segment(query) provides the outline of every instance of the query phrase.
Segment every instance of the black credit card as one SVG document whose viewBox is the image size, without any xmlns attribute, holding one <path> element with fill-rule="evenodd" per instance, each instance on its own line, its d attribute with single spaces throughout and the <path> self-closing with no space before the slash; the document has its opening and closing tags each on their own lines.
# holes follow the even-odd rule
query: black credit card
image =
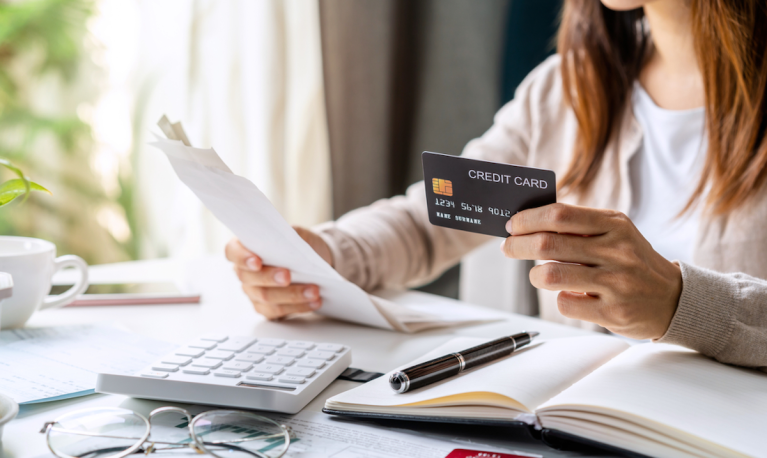
<svg viewBox="0 0 767 458">
<path fill-rule="evenodd" d="M 514 214 L 525 209 L 547 205 L 556 202 L 556 180 L 555 171 L 500 163 L 429 152 L 423 152 L 422 157 L 425 185 L 426 198 L 430 222 L 435 225 L 460 230 L 502 237 L 509 237 L 504 225 Z"/>
</svg>

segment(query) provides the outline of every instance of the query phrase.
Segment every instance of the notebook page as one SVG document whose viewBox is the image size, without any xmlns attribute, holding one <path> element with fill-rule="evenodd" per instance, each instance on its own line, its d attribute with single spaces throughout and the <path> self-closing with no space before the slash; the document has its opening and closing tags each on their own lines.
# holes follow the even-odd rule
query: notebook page
<svg viewBox="0 0 767 458">
<path fill-rule="evenodd" d="M 711 450 L 724 448 L 748 455 L 764 455 L 764 433 L 767 429 L 767 374 L 758 371 L 728 366 L 681 347 L 663 344 L 641 344 L 631 348 L 543 405 L 539 410 L 541 421 L 546 427 L 548 418 L 554 415 L 577 418 L 579 410 L 588 410 L 609 415 L 621 412 L 621 417 L 639 424 L 638 433 L 645 427 Z M 596 435 L 585 433 L 574 426 L 565 431 L 599 440 Z M 576 411 L 564 413 L 563 408 L 568 406 Z"/>
<path fill-rule="evenodd" d="M 393 392 L 388 383 L 388 377 L 391 373 L 329 399 L 325 408 L 343 410 L 349 405 L 370 406 L 400 406 L 417 403 L 421 405 L 477 405 L 476 400 L 463 400 L 462 393 L 483 392 L 495 394 L 495 402 L 488 400 L 494 396 L 485 396 L 487 405 L 496 405 L 500 398 L 515 400 L 508 405 L 519 404 L 521 411 L 532 412 L 539 405 L 605 363 L 628 347 L 624 341 L 611 337 L 598 335 L 542 341 L 496 362 L 470 370 L 460 375 L 412 392 L 397 394 Z M 461 337 L 449 341 L 420 358 L 402 366 L 398 370 L 450 353 L 463 350 L 488 341 L 482 338 Z M 436 411 L 430 414 L 439 415 Z"/>
</svg>

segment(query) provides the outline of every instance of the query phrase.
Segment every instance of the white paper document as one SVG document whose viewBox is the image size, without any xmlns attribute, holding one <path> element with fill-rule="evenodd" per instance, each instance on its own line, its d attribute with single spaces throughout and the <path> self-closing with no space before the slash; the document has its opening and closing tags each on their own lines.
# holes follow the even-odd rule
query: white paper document
<svg viewBox="0 0 767 458">
<path fill-rule="evenodd" d="M 27 404 L 51 401 L 86 395 L 94 392 L 97 374 L 101 372 L 120 374 L 132 374 L 173 350 L 176 345 L 128 332 L 109 326 L 82 325 L 47 328 L 0 331 L 0 392 L 11 397 L 20 404 Z"/>
<path fill-rule="evenodd" d="M 274 418 L 292 427 L 297 439 L 288 450 L 286 458 L 379 458 L 400 457 L 423 458 L 444 458 L 456 449 L 467 449 L 490 453 L 481 456 L 493 457 L 492 452 L 509 453 L 526 456 L 541 456 L 473 443 L 459 442 L 431 437 L 412 431 L 387 428 L 345 421 L 335 420 L 327 415 L 313 412 L 302 412 L 292 417 Z"/>
<path fill-rule="evenodd" d="M 159 139 L 153 144 L 166 154 L 181 181 L 189 187 L 215 216 L 234 233 L 247 248 L 261 257 L 265 265 L 274 265 L 290 269 L 294 282 L 318 284 L 323 298 L 323 306 L 318 313 L 337 319 L 380 328 L 408 332 L 473 322 L 500 320 L 500 314 L 494 315 L 488 312 L 472 314 L 473 307 L 458 303 L 453 307 L 428 311 L 421 307 L 408 307 L 395 304 L 385 299 L 369 295 L 357 286 L 346 280 L 329 265 L 297 234 L 266 197 L 252 182 L 231 172 L 213 149 L 199 149 L 184 145 L 181 141 Z"/>
</svg>

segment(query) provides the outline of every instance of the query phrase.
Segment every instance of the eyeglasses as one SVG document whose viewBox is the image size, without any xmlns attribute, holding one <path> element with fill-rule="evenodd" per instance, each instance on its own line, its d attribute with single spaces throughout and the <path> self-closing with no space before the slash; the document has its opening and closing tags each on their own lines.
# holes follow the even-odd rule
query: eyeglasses
<svg viewBox="0 0 767 458">
<path fill-rule="evenodd" d="M 44 424 L 40 432 L 46 434 L 47 445 L 53 454 L 60 458 L 121 458 L 138 453 L 148 454 L 168 450 L 191 449 L 198 453 L 205 453 L 220 458 L 225 454 L 226 458 L 280 458 L 287 452 L 292 436 L 291 428 L 267 418 L 249 412 L 232 410 L 213 410 L 201 413 L 193 417 L 187 410 L 175 407 L 162 407 L 152 411 L 147 418 L 140 414 L 123 408 L 95 408 L 72 412 Z"/>
</svg>

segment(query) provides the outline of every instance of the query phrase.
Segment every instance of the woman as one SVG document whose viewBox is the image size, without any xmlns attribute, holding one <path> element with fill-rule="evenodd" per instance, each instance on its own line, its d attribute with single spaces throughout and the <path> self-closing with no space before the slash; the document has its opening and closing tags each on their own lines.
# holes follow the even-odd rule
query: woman
<svg viewBox="0 0 767 458">
<path fill-rule="evenodd" d="M 767 280 L 767 195 L 764 188 L 767 175 L 767 105 L 767 4 L 758 0 L 583 0 L 567 0 L 558 39 L 558 53 L 536 68 L 518 88 L 515 98 L 499 111 L 492 126 L 483 136 L 467 144 L 463 156 L 551 169 L 559 176 L 559 203 L 518 213 L 506 225 L 511 236 L 503 241 L 502 252 L 510 258 L 560 262 L 539 263 L 530 273 L 530 282 L 540 290 L 541 317 L 555 320 L 580 319 L 630 337 L 684 345 L 724 362 L 754 367 L 767 367 Z M 409 188 L 407 195 L 380 201 L 313 230 L 297 229 L 303 238 L 346 278 L 366 289 L 422 283 L 434 277 L 489 238 L 429 225 L 422 182 Z M 260 259 L 233 240 L 226 251 L 256 309 L 270 319 L 319 308 L 323 304 L 316 285 L 290 285 L 290 272 L 275 266 L 262 266 Z"/>
</svg>

